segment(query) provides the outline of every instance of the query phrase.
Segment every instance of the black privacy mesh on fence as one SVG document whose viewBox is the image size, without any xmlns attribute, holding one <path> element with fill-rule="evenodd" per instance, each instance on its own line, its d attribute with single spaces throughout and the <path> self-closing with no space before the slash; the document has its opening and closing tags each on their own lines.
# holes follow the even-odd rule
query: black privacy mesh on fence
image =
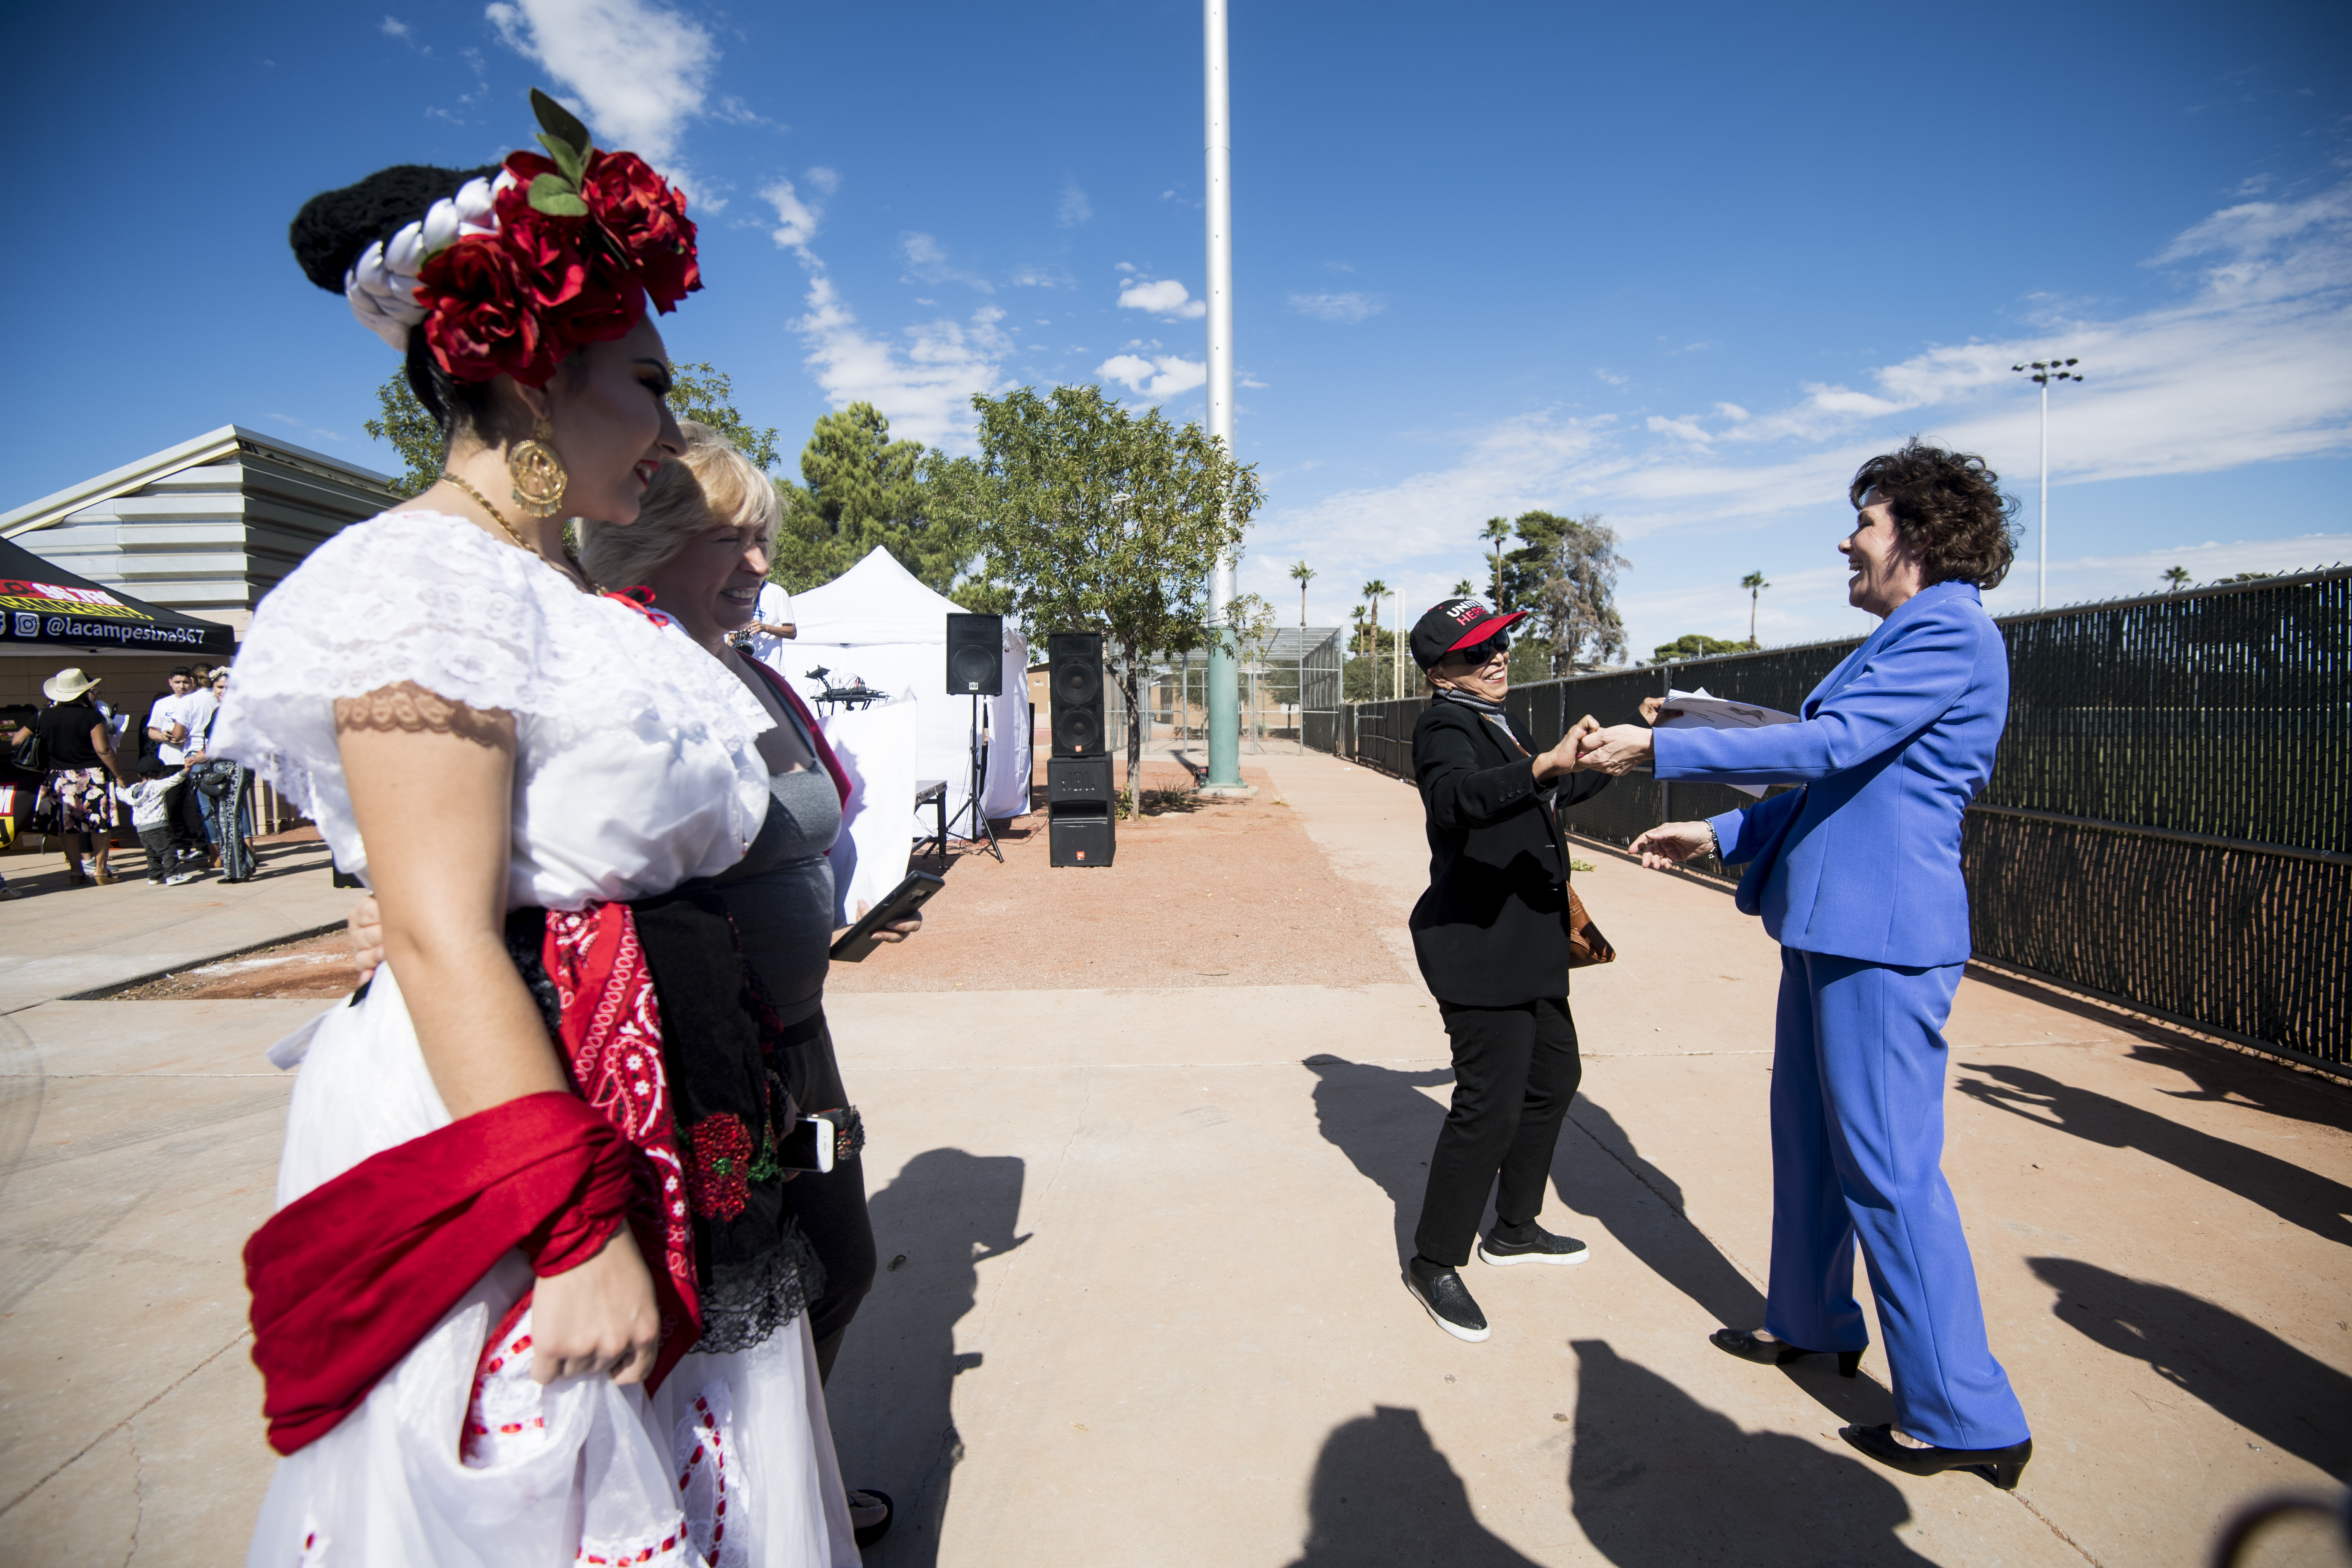
<svg viewBox="0 0 2352 1568">
<path fill-rule="evenodd" d="M 2001 619 L 2012 676 L 2011 710 L 1993 777 L 1968 816 L 1963 845 L 1977 956 L 2337 1068 L 2352 1065 L 2345 1004 L 2352 990 L 2352 571 L 2339 570 Z M 1790 711 L 1859 643 L 1856 639 L 1580 677 L 1517 689 L 1507 698 L 1514 719 L 1543 748 L 1588 711 L 1607 724 L 1634 721 L 1643 698 L 1696 688 Z M 1639 774 L 1620 779 L 1572 813 L 1571 830 L 1620 847 L 1656 823 L 1712 816 L 1748 802 L 1727 786 L 1667 782 Z M 1326 749 L 1405 777 L 1418 700 L 1349 705 Z"/>
</svg>

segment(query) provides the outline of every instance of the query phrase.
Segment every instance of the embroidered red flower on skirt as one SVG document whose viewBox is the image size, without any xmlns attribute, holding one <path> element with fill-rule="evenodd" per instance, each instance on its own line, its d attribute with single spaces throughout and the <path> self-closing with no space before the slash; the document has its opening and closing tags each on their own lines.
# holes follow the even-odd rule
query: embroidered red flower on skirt
<svg viewBox="0 0 2352 1568">
<path fill-rule="evenodd" d="M 740 1118 L 722 1111 L 706 1118 L 688 1130 L 692 1151 L 688 1177 L 689 1201 L 695 1212 L 708 1218 L 732 1220 L 742 1213 L 748 1202 L 749 1171 L 755 1153 L 751 1134 Z"/>
</svg>

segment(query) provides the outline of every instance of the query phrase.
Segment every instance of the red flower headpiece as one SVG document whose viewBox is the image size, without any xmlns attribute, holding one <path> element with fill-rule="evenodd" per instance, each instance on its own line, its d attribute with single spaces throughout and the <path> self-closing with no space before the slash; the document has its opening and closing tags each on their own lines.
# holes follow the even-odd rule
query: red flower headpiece
<svg viewBox="0 0 2352 1568">
<path fill-rule="evenodd" d="M 686 198 L 633 153 L 596 151 L 584 125 L 551 99 L 534 89 L 531 100 L 544 131 L 538 138 L 549 154 L 514 152 L 489 189 L 490 212 L 472 213 L 462 191 L 454 224 L 425 221 L 418 238 L 454 227 L 455 237 L 421 260 L 412 295 L 434 358 L 456 380 L 478 383 L 504 374 L 531 386 L 543 385 L 564 358 L 587 344 L 623 337 L 644 314 L 647 299 L 665 314 L 700 286 L 695 226 L 686 216 Z"/>
</svg>

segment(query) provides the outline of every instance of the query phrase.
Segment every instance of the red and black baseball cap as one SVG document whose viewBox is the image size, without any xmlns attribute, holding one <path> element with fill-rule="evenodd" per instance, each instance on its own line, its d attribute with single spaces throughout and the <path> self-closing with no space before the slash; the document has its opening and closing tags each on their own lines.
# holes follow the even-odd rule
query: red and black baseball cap
<svg viewBox="0 0 2352 1568">
<path fill-rule="evenodd" d="M 1525 617 L 1528 612 L 1501 613 L 1491 609 L 1476 598 L 1453 596 L 1430 608 L 1414 625 L 1409 639 L 1409 647 L 1418 666 L 1425 671 L 1436 665 L 1446 654 L 1484 642 Z"/>
</svg>

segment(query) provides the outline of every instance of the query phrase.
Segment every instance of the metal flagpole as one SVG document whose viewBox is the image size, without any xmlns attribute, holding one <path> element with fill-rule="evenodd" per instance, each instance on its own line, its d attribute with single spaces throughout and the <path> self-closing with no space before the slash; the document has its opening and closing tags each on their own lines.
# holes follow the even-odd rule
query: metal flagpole
<svg viewBox="0 0 2352 1568">
<path fill-rule="evenodd" d="M 2038 530 L 2038 550 L 2037 611 L 2046 607 L 2047 548 L 2049 534 L 2048 491 L 2048 426 L 2049 385 L 2045 379 L 2041 384 L 2041 441 L 2040 521 Z"/>
<path fill-rule="evenodd" d="M 1226 0 L 1204 0 L 1208 386 L 1209 435 L 1222 441 L 1228 456 L 1237 458 L 1234 414 L 1229 110 Z M 1217 630 L 1207 669 L 1208 789 L 1239 789 L 1239 714 L 1236 653 L 1225 623 L 1236 590 L 1234 555 L 1221 555 L 1211 579 L 1211 613 Z"/>
</svg>

